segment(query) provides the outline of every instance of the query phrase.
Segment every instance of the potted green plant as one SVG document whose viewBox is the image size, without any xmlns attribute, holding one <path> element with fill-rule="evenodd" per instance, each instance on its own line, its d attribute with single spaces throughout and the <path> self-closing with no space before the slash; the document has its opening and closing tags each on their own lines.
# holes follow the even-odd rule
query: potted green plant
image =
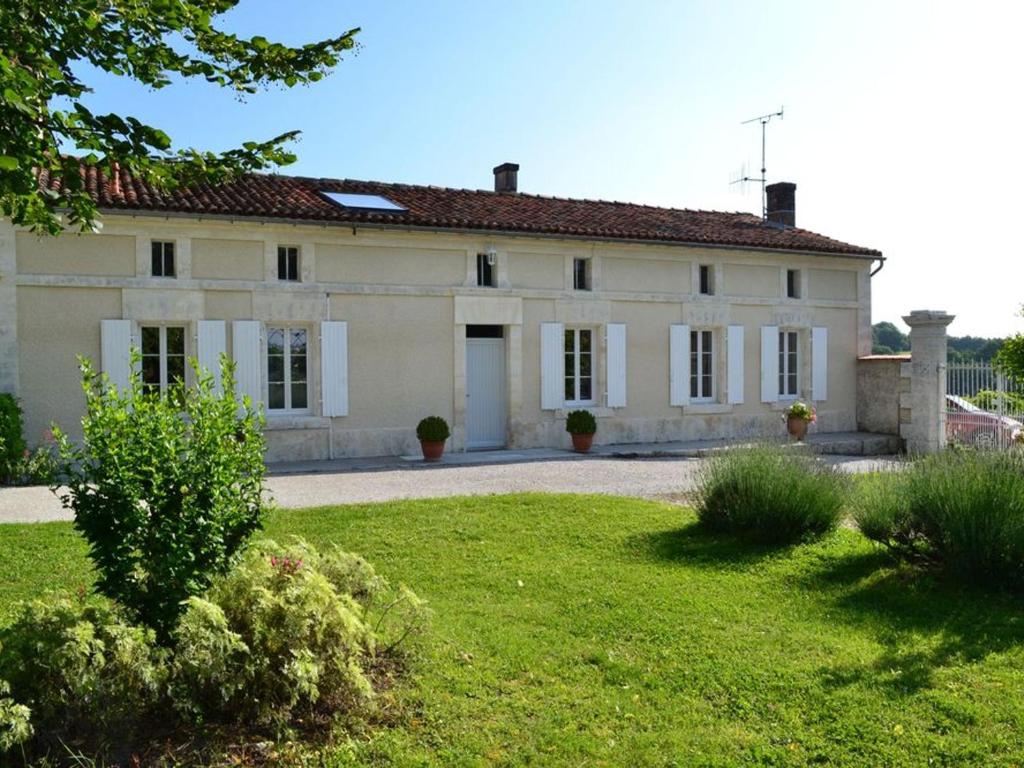
<svg viewBox="0 0 1024 768">
<path fill-rule="evenodd" d="M 450 429 L 448 423 L 440 416 L 428 416 L 420 421 L 416 430 L 417 437 L 420 441 L 424 460 L 428 462 L 439 461 L 442 457 L 446 440 L 450 437 Z"/>
<path fill-rule="evenodd" d="M 816 421 L 816 412 L 813 406 L 801 401 L 797 401 L 784 410 L 783 419 L 785 420 L 789 434 L 799 442 L 803 440 L 806 435 L 809 425 Z"/>
<path fill-rule="evenodd" d="M 590 450 L 597 427 L 596 420 L 592 413 L 585 410 L 574 410 L 569 413 L 566 420 L 566 431 L 570 433 L 575 451 L 581 453 L 586 453 Z"/>
</svg>

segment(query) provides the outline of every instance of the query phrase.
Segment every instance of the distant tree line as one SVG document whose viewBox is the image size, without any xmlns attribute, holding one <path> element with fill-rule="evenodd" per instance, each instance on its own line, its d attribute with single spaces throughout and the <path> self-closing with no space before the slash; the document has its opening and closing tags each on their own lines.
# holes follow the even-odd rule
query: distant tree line
<svg viewBox="0 0 1024 768">
<path fill-rule="evenodd" d="M 948 339 L 948 361 L 953 362 L 991 362 L 1006 340 L 1002 338 L 989 338 L 969 336 L 956 337 L 951 335 Z M 891 322 L 883 321 L 872 325 L 873 354 L 895 354 L 908 353 L 910 349 L 909 335 L 903 333 Z"/>
</svg>

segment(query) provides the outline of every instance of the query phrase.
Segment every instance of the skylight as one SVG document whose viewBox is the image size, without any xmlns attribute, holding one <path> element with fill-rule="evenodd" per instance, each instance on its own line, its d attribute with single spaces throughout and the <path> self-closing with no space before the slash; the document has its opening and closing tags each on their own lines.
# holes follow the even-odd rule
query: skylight
<svg viewBox="0 0 1024 768">
<path fill-rule="evenodd" d="M 347 209 L 395 212 L 407 212 L 406 208 L 380 195 L 321 191 L 322 195 L 332 202 Z"/>
</svg>

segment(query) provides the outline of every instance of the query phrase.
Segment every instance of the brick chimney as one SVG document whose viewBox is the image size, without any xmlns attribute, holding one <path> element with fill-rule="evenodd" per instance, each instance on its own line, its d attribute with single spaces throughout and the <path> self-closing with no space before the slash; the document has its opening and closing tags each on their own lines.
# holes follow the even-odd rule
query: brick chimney
<svg viewBox="0 0 1024 768">
<path fill-rule="evenodd" d="M 111 163 L 111 174 L 109 187 L 111 196 L 118 198 L 122 196 L 122 192 L 120 174 L 120 163 L 116 160 Z"/>
<path fill-rule="evenodd" d="M 789 227 L 795 227 L 795 198 L 796 184 L 791 182 L 777 182 L 766 187 L 766 217 L 768 222 Z"/>
<path fill-rule="evenodd" d="M 500 193 L 517 193 L 517 173 L 520 166 L 517 164 L 507 162 L 493 168 L 494 178 L 494 191 Z"/>
</svg>

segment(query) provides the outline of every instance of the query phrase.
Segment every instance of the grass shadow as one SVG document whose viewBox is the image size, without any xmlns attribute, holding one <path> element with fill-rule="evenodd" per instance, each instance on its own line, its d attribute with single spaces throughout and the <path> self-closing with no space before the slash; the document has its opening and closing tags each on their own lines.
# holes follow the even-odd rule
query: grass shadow
<svg viewBox="0 0 1024 768">
<path fill-rule="evenodd" d="M 730 567 L 742 568 L 755 564 L 789 549 L 788 545 L 774 545 L 752 542 L 732 535 L 709 532 L 697 522 L 678 528 L 640 533 L 629 537 L 625 543 L 629 550 L 649 560 L 712 568 Z"/>
<path fill-rule="evenodd" d="M 936 673 L 945 667 L 976 663 L 989 656 L 1024 647 L 1024 621 L 1018 597 L 1003 591 L 968 586 L 937 572 L 899 564 L 884 551 L 877 550 L 821 560 L 819 567 L 801 573 L 796 579 L 803 588 L 825 588 L 832 594 L 829 616 L 873 634 L 884 651 L 867 664 L 824 667 L 819 672 L 825 686 L 836 688 L 859 683 L 871 684 L 896 695 L 911 694 L 935 685 Z"/>
</svg>

